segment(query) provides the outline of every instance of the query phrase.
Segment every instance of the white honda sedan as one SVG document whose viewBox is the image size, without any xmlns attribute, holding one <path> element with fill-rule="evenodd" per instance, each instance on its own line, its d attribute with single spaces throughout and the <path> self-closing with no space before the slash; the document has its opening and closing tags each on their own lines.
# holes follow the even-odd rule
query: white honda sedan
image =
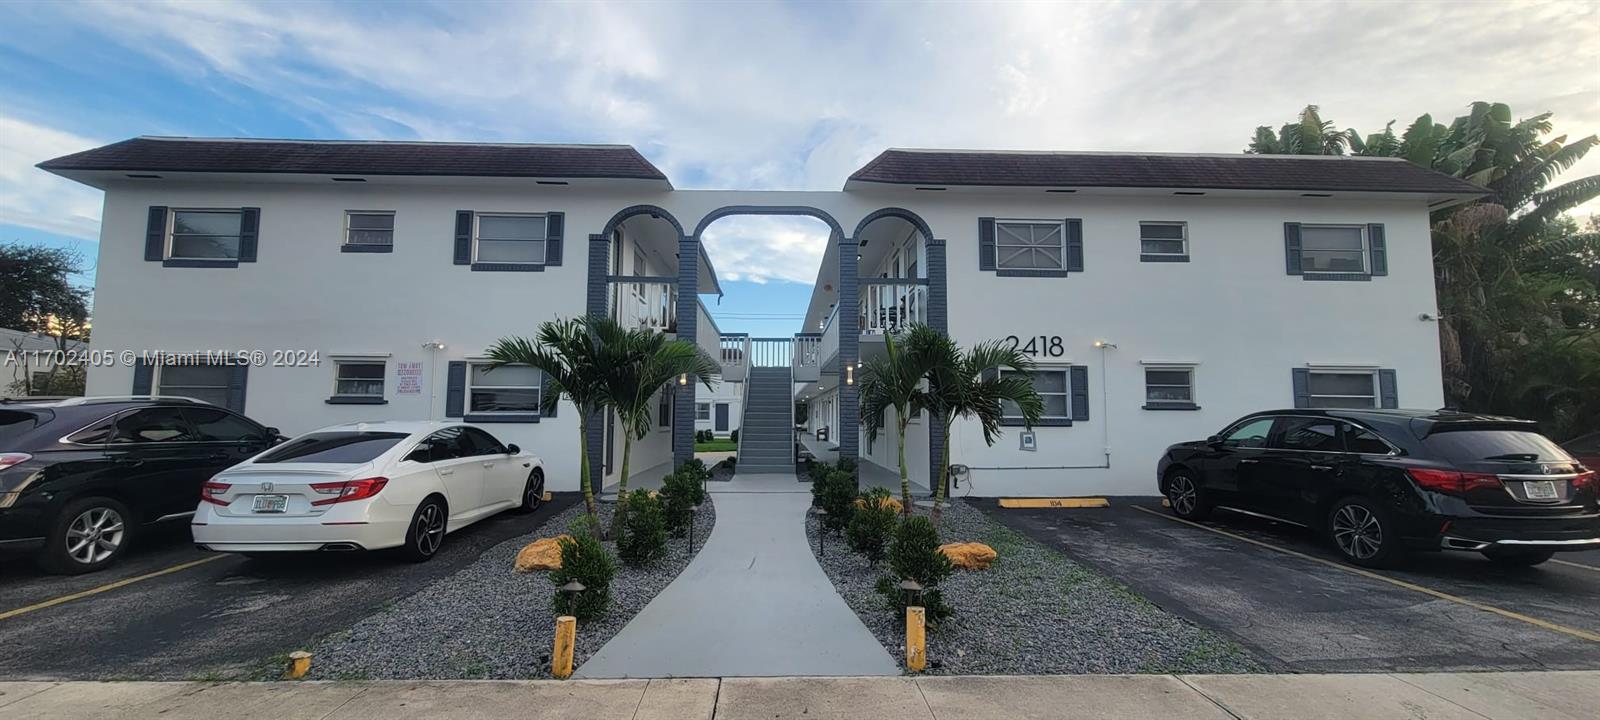
<svg viewBox="0 0 1600 720">
<path fill-rule="evenodd" d="M 428 561 L 438 550 L 446 534 L 507 509 L 535 510 L 543 500 L 545 477 L 540 458 L 504 444 L 480 428 L 447 422 L 373 422 L 331 426 L 290 440 L 222 472 L 204 484 L 192 528 L 195 543 L 203 549 L 252 555 L 298 551 L 341 551 L 395 548 L 412 561 Z"/>
</svg>

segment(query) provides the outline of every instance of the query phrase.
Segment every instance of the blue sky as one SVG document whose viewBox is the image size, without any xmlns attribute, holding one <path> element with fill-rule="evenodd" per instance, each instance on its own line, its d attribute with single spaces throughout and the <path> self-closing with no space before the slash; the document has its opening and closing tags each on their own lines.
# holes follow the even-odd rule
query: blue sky
<svg viewBox="0 0 1600 720">
<path fill-rule="evenodd" d="M 887 146 L 1232 153 L 1241 149 L 1256 125 L 1285 123 L 1306 103 L 1321 104 L 1325 118 L 1369 132 L 1427 111 L 1447 120 L 1478 98 L 1508 102 L 1519 117 L 1554 110 L 1557 130 L 1578 137 L 1600 129 L 1600 7 L 1595 2 L 1282 4 L 1245 2 L 917 3 L 531 3 L 99 2 L 0 3 L 0 239 L 79 248 L 92 259 L 98 234 L 100 194 L 31 168 L 44 159 L 141 134 L 218 136 L 628 143 L 638 147 L 681 188 L 838 189 L 850 172 Z M 801 315 L 825 240 L 819 225 L 804 219 L 751 218 L 722 221 L 707 240 L 728 294 L 715 312 L 724 330 L 783 335 L 798 328 Z M 1567 173 L 1568 178 L 1600 172 L 1598 153 Z"/>
</svg>

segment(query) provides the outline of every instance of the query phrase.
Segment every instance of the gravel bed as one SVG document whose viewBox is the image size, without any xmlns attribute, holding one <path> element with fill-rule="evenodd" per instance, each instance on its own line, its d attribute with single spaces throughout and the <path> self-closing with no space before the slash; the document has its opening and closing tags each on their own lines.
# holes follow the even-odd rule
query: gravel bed
<svg viewBox="0 0 1600 720">
<path fill-rule="evenodd" d="M 954 502 L 943 513 L 940 528 L 942 542 L 985 542 L 1000 555 L 988 571 L 956 571 L 939 587 L 956 614 L 928 632 L 928 674 L 943 674 L 1218 673 L 1263 672 L 1264 667 L 1234 642 L 1164 611 L 1117 581 L 1094 572 L 992 520 L 965 502 Z M 888 574 L 887 562 L 876 566 L 848 550 L 843 538 L 830 534 L 826 539 L 826 556 L 817 559 L 843 598 L 896 659 L 904 658 L 904 620 L 873 587 L 879 577 Z M 817 552 L 818 522 L 808 513 L 807 530 L 814 556 Z"/>
<path fill-rule="evenodd" d="M 532 540 L 559 534 L 586 511 L 581 501 L 545 523 L 533 533 L 507 541 L 486 551 L 473 563 L 321 642 L 315 649 L 311 679 L 327 680 L 402 679 L 507 679 L 548 678 L 555 616 L 550 606 L 555 589 L 545 572 L 519 574 L 511 571 L 517 552 Z M 669 555 L 649 568 L 636 568 L 621 564 L 611 587 L 612 605 L 606 616 L 578 627 L 575 663 L 581 666 L 679 574 L 705 542 L 716 520 L 710 494 L 695 518 L 693 552 L 686 538 L 669 538 Z M 608 527 L 614 505 L 605 502 L 598 506 L 603 527 Z M 615 558 L 615 543 L 604 543 Z"/>
</svg>

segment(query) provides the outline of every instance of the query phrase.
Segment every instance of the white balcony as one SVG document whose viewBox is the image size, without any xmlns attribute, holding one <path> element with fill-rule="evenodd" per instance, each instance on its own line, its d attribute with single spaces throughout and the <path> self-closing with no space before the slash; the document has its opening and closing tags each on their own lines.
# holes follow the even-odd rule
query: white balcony
<svg viewBox="0 0 1600 720">
<path fill-rule="evenodd" d="M 906 331 L 913 323 L 927 323 L 927 285 L 914 280 L 862 278 L 859 288 L 860 306 L 860 333 L 864 336 L 878 336 Z"/>
<path fill-rule="evenodd" d="M 822 336 L 817 334 L 796 334 L 793 341 L 791 366 L 795 383 L 816 381 L 820 379 L 821 363 L 823 359 L 821 355 Z"/>
<path fill-rule="evenodd" d="M 611 283 L 608 300 L 610 316 L 625 327 L 652 330 L 665 333 L 675 333 L 676 320 L 677 290 L 674 282 L 650 280 L 626 281 L 619 280 Z"/>
</svg>

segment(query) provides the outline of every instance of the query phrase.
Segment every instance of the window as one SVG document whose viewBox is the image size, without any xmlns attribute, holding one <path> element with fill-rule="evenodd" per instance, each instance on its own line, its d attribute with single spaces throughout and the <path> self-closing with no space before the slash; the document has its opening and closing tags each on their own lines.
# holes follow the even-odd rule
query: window
<svg viewBox="0 0 1600 720">
<path fill-rule="evenodd" d="M 1141 259 L 1146 261 L 1177 258 L 1187 258 L 1188 254 L 1186 223 L 1180 222 L 1140 222 L 1140 247 Z"/>
<path fill-rule="evenodd" d="M 697 403 L 696 412 L 696 419 L 699 421 L 706 421 L 711 419 L 711 405 L 708 403 Z"/>
<path fill-rule="evenodd" d="M 474 262 L 481 263 L 544 264 L 546 257 L 546 217 L 541 215 L 500 215 L 478 214 L 476 218 L 476 227 L 474 247 Z"/>
<path fill-rule="evenodd" d="M 109 441 L 113 444 L 136 444 L 166 442 L 182 442 L 191 441 L 195 439 L 179 408 L 173 407 L 155 407 L 130 412 L 119 417 L 115 422 L 115 429 Z"/>
<path fill-rule="evenodd" d="M 462 442 L 463 452 L 475 456 L 500 455 L 506 453 L 507 448 L 491 435 L 483 430 L 471 427 L 463 428 Z"/>
<path fill-rule="evenodd" d="M 1388 454 L 1392 451 L 1390 445 L 1380 437 L 1368 429 L 1346 424 L 1342 424 L 1345 430 L 1346 448 L 1348 452 L 1367 454 Z"/>
<path fill-rule="evenodd" d="M 1038 222 L 996 221 L 996 268 L 1001 269 L 1035 269 L 1064 270 L 1065 242 L 1065 225 L 1059 222 L 1042 223 Z"/>
<path fill-rule="evenodd" d="M 1302 225 L 1300 230 L 1301 238 L 1301 268 L 1303 273 L 1354 273 L 1359 274 L 1367 272 L 1367 248 L 1365 227 L 1361 226 Z"/>
<path fill-rule="evenodd" d="M 1035 391 L 1039 394 L 1043 403 L 1042 419 L 1053 419 L 1062 420 L 1070 418 L 1070 386 L 1067 368 L 1039 368 L 1034 371 L 1032 380 Z M 1014 403 L 1003 402 L 1002 417 L 1006 419 L 1021 420 L 1021 411 Z"/>
<path fill-rule="evenodd" d="M 1192 367 L 1151 367 L 1145 369 L 1146 399 L 1145 409 L 1193 409 L 1197 408 L 1194 402 L 1194 371 Z"/>
<path fill-rule="evenodd" d="M 184 413 L 194 427 L 197 440 L 208 442 L 253 442 L 265 439 L 265 433 L 262 428 L 233 414 L 219 409 L 194 407 L 184 409 Z"/>
<path fill-rule="evenodd" d="M 351 464 L 358 464 L 370 462 L 409 436 L 404 433 L 382 432 L 324 432 L 304 436 L 278 447 L 256 459 L 255 463 L 281 463 L 285 462 Z"/>
<path fill-rule="evenodd" d="M 242 212 L 238 210 L 172 210 L 166 258 L 172 259 L 219 260 L 240 260 Z"/>
<path fill-rule="evenodd" d="M 221 406 L 228 407 L 229 382 L 231 367 L 223 364 L 176 364 L 159 366 L 157 394 L 167 396 L 177 396 L 190 398 Z"/>
<path fill-rule="evenodd" d="M 536 368 L 520 365 L 506 365 L 491 370 L 489 364 L 472 364 L 470 368 L 467 387 L 468 413 L 535 413 L 539 411 L 541 396 L 542 372 Z"/>
<path fill-rule="evenodd" d="M 443 429 L 432 434 L 419 443 L 406 458 L 418 462 L 438 462 L 470 456 L 470 452 L 465 447 L 462 439 L 463 427 L 457 426 Z"/>
<path fill-rule="evenodd" d="M 672 418 L 671 385 L 663 387 L 658 394 L 658 426 L 661 428 L 670 428 L 672 423 Z"/>
<path fill-rule="evenodd" d="M 1319 408 L 1377 408 L 1375 373 L 1367 371 L 1351 372 L 1314 371 L 1308 372 L 1308 386 L 1310 397 L 1310 407 Z"/>
<path fill-rule="evenodd" d="M 384 386 L 386 370 L 386 362 L 345 362 L 336 362 L 335 397 L 356 398 L 382 398 L 384 394 Z"/>
<path fill-rule="evenodd" d="M 394 213 L 390 211 L 346 211 L 344 242 L 346 246 L 384 249 L 392 247 L 394 227 Z"/>
<path fill-rule="evenodd" d="M 1340 437 L 1339 423 L 1325 418 L 1305 418 L 1296 417 L 1284 419 L 1279 445 L 1282 449 L 1323 452 L 1342 452 L 1345 447 Z"/>
<path fill-rule="evenodd" d="M 1224 436 L 1222 444 L 1227 447 L 1242 448 L 1264 448 L 1267 443 L 1267 438 L 1274 423 L 1274 418 L 1267 417 L 1250 420 L 1230 431 Z"/>
<path fill-rule="evenodd" d="M 1509 462 L 1548 463 L 1574 463 L 1572 456 L 1549 439 L 1535 431 L 1506 429 L 1455 429 L 1432 432 L 1424 441 L 1428 450 L 1447 462 L 1458 466 L 1482 463 Z"/>
</svg>

